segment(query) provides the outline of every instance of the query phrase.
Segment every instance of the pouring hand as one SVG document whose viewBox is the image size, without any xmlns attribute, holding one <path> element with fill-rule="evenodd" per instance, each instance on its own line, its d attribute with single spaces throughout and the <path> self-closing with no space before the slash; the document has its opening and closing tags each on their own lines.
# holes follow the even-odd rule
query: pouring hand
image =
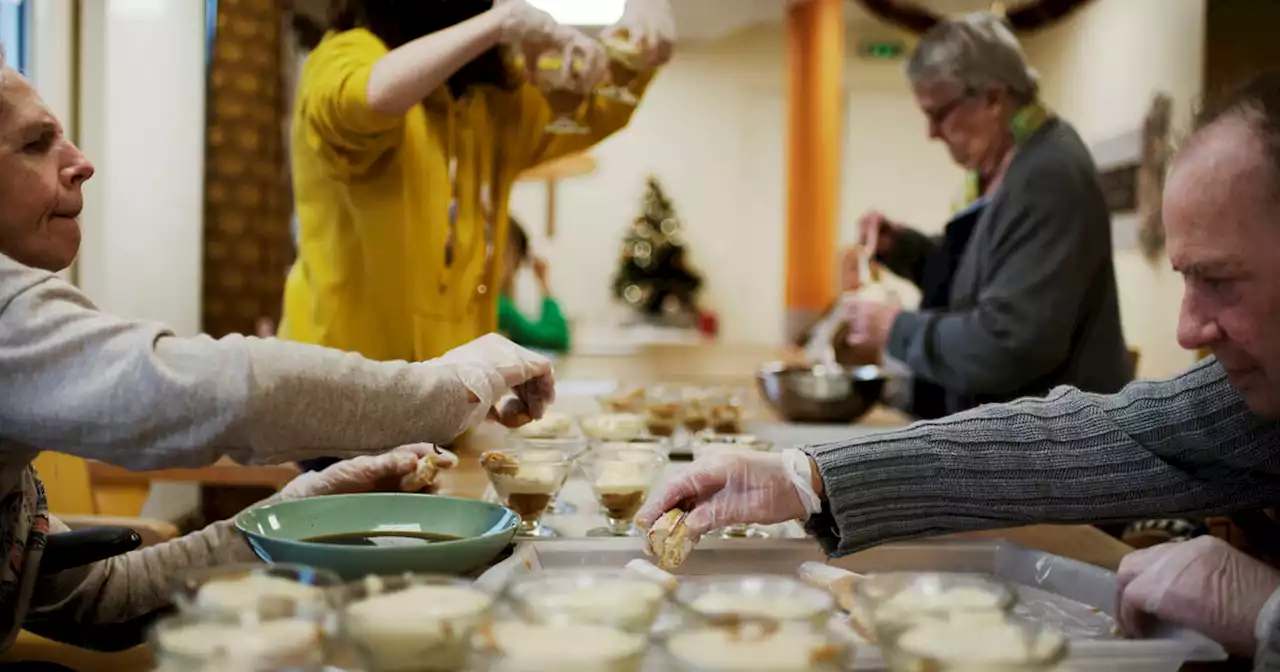
<svg viewBox="0 0 1280 672">
<path fill-rule="evenodd" d="M 667 63 L 670 59 L 677 39 L 675 22 L 670 0 L 627 0 L 622 18 L 618 23 L 602 32 L 602 40 L 624 39 L 639 49 L 643 60 L 651 68 L 657 68 Z"/>
<path fill-rule="evenodd" d="M 867 211 L 858 221 L 859 237 L 859 243 L 875 255 L 887 254 L 892 250 L 896 232 L 899 226 L 877 211 Z"/>
</svg>

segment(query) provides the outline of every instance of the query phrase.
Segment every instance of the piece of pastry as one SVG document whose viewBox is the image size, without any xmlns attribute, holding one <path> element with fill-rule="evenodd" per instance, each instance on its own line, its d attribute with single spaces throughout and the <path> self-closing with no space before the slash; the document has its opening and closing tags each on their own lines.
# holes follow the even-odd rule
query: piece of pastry
<svg viewBox="0 0 1280 672">
<path fill-rule="evenodd" d="M 680 566 L 695 546 L 685 522 L 688 512 L 678 509 L 672 509 L 657 520 L 647 534 L 647 551 L 657 559 L 657 566 L 664 570 L 672 570 Z"/>
<path fill-rule="evenodd" d="M 438 452 L 418 458 L 416 469 L 402 479 L 401 488 L 402 492 L 421 492 L 432 488 L 440 471 L 451 467 L 453 463 L 442 454 Z"/>
</svg>

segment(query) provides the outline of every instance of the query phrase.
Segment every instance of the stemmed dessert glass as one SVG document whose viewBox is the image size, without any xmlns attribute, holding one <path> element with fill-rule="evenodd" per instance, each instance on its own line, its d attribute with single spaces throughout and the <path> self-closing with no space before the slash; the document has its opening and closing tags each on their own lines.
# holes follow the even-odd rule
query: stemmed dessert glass
<svg viewBox="0 0 1280 672">
<path fill-rule="evenodd" d="M 516 534 L 526 537 L 558 537 L 558 532 L 542 524 L 541 520 L 550 503 L 563 485 L 573 462 L 569 454 L 562 450 L 509 448 L 485 452 L 479 460 L 501 502 L 521 517 L 521 523 Z"/>
<path fill-rule="evenodd" d="M 538 59 L 536 70 L 537 85 L 542 89 L 556 118 L 544 128 L 548 133 L 557 134 L 579 135 L 589 133 L 590 128 L 578 122 L 574 117 L 586 100 L 588 94 L 582 90 L 581 84 L 575 81 L 574 74 L 582 69 L 582 63 L 574 59 L 566 69 L 563 57 L 559 55 L 544 55 Z"/>
<path fill-rule="evenodd" d="M 643 444 L 624 444 L 600 444 L 578 459 L 583 472 L 605 514 L 607 526 L 590 530 L 587 536 L 640 536 L 641 534 L 632 521 L 646 499 L 653 485 L 660 477 L 668 460 L 660 450 Z"/>
</svg>

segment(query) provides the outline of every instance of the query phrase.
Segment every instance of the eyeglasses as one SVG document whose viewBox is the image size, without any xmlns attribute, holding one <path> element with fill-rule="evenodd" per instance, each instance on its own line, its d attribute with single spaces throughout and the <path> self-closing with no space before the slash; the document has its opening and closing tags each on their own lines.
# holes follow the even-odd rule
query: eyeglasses
<svg viewBox="0 0 1280 672">
<path fill-rule="evenodd" d="M 949 102 L 932 110 L 922 110 L 928 121 L 933 127 L 941 127 L 957 109 L 967 102 L 972 99 L 972 90 L 967 90 Z"/>
</svg>

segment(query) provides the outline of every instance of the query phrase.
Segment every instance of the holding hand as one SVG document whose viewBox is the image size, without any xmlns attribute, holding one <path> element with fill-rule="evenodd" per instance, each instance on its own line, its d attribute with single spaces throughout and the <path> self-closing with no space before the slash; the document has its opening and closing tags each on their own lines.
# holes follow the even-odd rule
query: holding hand
<svg viewBox="0 0 1280 672">
<path fill-rule="evenodd" d="M 564 64 L 561 74 L 573 89 L 588 90 L 604 80 L 607 70 L 607 56 L 602 45 L 573 28 L 557 23 L 551 15 L 530 5 L 524 0 L 495 0 L 494 9 L 503 12 L 502 42 L 517 46 L 522 54 L 529 79 L 536 82 L 537 62 L 546 52 L 555 51 L 560 52 Z"/>
<path fill-rule="evenodd" d="M 889 303 L 864 299 L 853 298 L 844 303 L 845 316 L 850 328 L 848 339 L 849 345 L 882 348 L 886 345 L 890 331 L 901 310 L 897 303 Z"/>
<path fill-rule="evenodd" d="M 674 15 L 669 0 L 627 0 L 623 15 L 618 23 L 602 32 L 602 40 L 618 39 L 627 41 L 640 50 L 641 58 L 649 68 L 656 68 L 666 64 L 671 58 L 677 37 Z"/>
<path fill-rule="evenodd" d="M 1276 615 L 1276 600 L 1269 600 L 1280 588 L 1280 572 L 1242 553 L 1220 539 L 1206 536 L 1183 542 L 1167 543 L 1131 553 L 1124 558 L 1118 572 L 1119 612 L 1121 627 L 1131 636 L 1142 636 L 1153 617 L 1190 628 L 1219 642 L 1230 652 L 1242 656 L 1254 656 L 1257 641 L 1256 628 L 1270 626 Z"/>
<path fill-rule="evenodd" d="M 680 509 L 690 512 L 684 520 L 690 541 L 695 541 L 710 530 L 738 523 L 773 524 L 795 519 L 805 519 L 822 508 L 813 486 L 809 458 L 799 450 L 791 449 L 779 454 L 718 455 L 692 464 L 663 486 L 636 516 L 636 524 L 643 529 L 650 529 L 656 520 L 669 510 Z"/>
<path fill-rule="evenodd" d="M 878 211 L 869 211 L 860 218 L 858 223 L 859 233 L 859 243 L 876 255 L 888 254 L 892 250 L 895 236 L 899 227 Z"/>
<path fill-rule="evenodd" d="M 467 420 L 466 427 L 474 426 L 487 417 L 496 420 L 509 427 L 516 427 L 542 417 L 546 407 L 554 401 L 555 394 L 553 373 L 550 361 L 545 357 L 522 347 L 497 334 L 489 334 L 452 350 L 425 365 L 441 369 L 463 384 L 471 393 L 475 409 Z M 508 389 L 515 393 L 513 398 L 501 399 Z"/>
<path fill-rule="evenodd" d="M 417 477 L 422 466 L 431 465 L 427 471 L 452 469 L 459 462 L 453 453 L 428 444 L 415 444 L 401 447 L 380 455 L 359 457 L 337 463 L 321 471 L 304 473 L 290 481 L 280 492 L 281 499 L 289 500 L 328 495 L 373 492 L 403 492 L 436 491 L 434 480 L 421 480 Z"/>
</svg>

